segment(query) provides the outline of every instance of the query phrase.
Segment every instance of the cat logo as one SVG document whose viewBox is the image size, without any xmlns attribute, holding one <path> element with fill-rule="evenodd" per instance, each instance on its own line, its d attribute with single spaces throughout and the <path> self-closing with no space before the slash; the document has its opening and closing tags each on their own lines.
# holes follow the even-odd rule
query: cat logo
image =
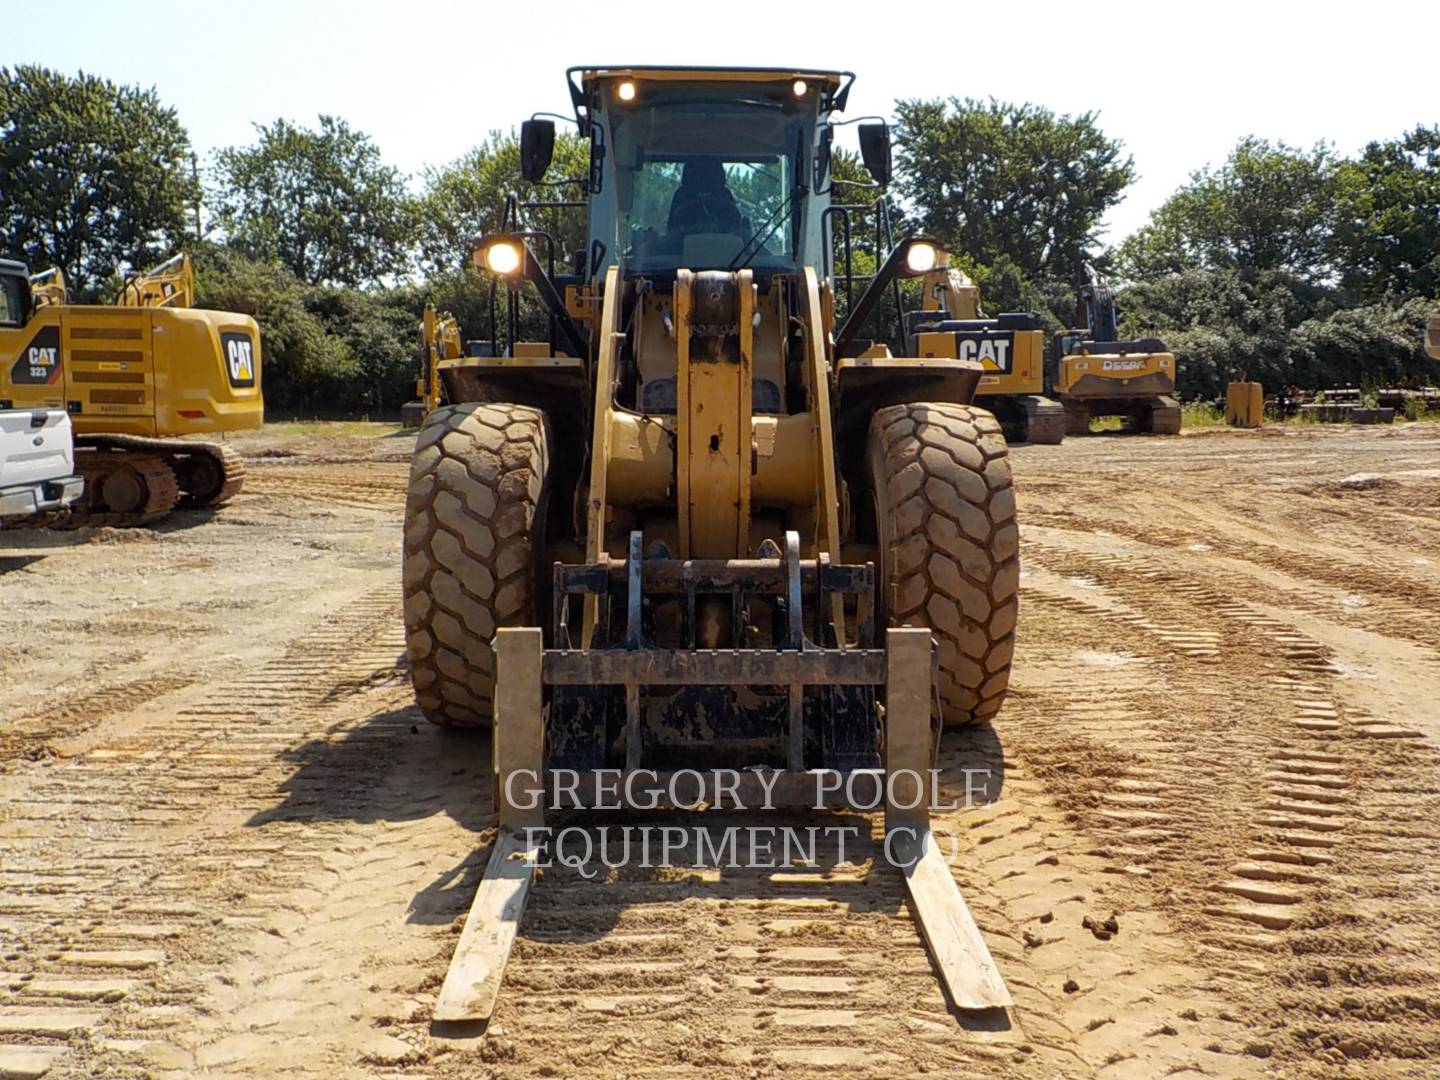
<svg viewBox="0 0 1440 1080">
<path fill-rule="evenodd" d="M 256 381 L 254 344 L 248 333 L 221 333 L 222 344 L 224 351 L 228 377 L 232 387 L 240 388 L 253 387 Z"/>
<path fill-rule="evenodd" d="M 58 366 L 58 347 L 33 347 L 28 349 L 27 357 L 32 376 L 38 376 L 43 375 L 48 378 L 50 372 Z"/>
<path fill-rule="evenodd" d="M 1009 333 L 962 333 L 956 333 L 958 358 L 962 360 L 980 361 L 986 370 L 1007 373 L 1011 371 L 1013 336 Z"/>
<path fill-rule="evenodd" d="M 17 357 L 11 369 L 11 381 L 17 384 L 34 385 L 49 385 L 58 382 L 62 371 L 59 327 L 54 325 L 41 328 Z"/>
</svg>

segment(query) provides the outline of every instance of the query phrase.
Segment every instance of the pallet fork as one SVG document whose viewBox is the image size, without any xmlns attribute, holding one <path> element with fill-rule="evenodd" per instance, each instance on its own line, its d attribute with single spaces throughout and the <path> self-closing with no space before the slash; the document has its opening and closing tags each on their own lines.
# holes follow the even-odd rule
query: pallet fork
<svg viewBox="0 0 1440 1080">
<path fill-rule="evenodd" d="M 557 569 L 557 588 L 570 592 L 606 589 L 613 574 L 628 582 L 629 632 L 617 648 L 545 649 L 541 628 L 501 628 L 495 636 L 496 684 L 492 737 L 492 763 L 500 828 L 440 993 L 434 1018 L 440 1024 L 487 1024 L 495 1009 L 502 980 L 541 855 L 547 754 L 545 688 L 617 683 L 626 686 L 628 738 L 625 779 L 647 777 L 637 788 L 647 795 L 668 792 L 670 774 L 639 768 L 638 687 L 728 683 L 790 686 L 789 768 L 768 778 L 771 805 L 813 806 L 819 789 L 817 771 L 800 768 L 804 713 L 799 704 L 803 687 L 839 683 L 882 690 L 884 769 L 870 770 L 880 783 L 896 772 L 928 777 L 937 745 L 932 727 L 933 641 L 928 628 L 887 629 L 883 649 L 861 648 L 819 648 L 807 640 L 798 625 L 802 587 L 815 584 L 823 601 L 826 586 L 869 588 L 869 567 L 831 567 L 825 559 L 801 561 L 796 534 L 788 534 L 785 555 L 770 559 L 719 561 L 642 559 L 636 532 L 626 561 Z M 885 830 L 906 884 L 911 907 L 939 975 L 955 1007 L 964 1010 L 1004 1009 L 1011 997 L 931 831 L 926 799 L 907 809 L 886 782 Z M 710 590 L 742 576 L 753 586 L 767 582 L 790 599 L 791 633 L 778 649 L 665 649 L 648 646 L 641 633 L 641 592 L 652 584 L 693 593 L 697 580 Z M 749 806 L 760 802 L 758 778 L 750 771 L 738 795 Z M 579 801 L 592 807 L 599 799 L 599 785 L 581 780 Z M 831 802 L 844 806 L 843 788 Z"/>
</svg>

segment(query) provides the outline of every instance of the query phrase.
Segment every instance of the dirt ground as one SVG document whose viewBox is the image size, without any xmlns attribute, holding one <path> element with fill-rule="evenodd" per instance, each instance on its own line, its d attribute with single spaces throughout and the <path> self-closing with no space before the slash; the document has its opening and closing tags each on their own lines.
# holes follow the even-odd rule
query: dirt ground
<svg viewBox="0 0 1440 1080">
<path fill-rule="evenodd" d="M 0 1076 L 107 1077 L 736 1077 L 812 1075 L 990 1077 L 1436 1077 L 1440 1058 L 1440 423 L 1385 428 L 1197 432 L 1174 438 L 1099 436 L 1013 451 L 1022 518 L 1023 600 L 1014 690 L 996 725 L 947 736 L 942 761 L 954 786 L 965 768 L 993 768 L 992 804 L 940 819 L 963 839 L 957 878 L 1016 1000 L 1010 1014 L 977 1022 L 949 1009 L 905 905 L 903 882 L 870 845 L 795 871 L 625 872 L 599 883 L 547 869 L 532 896 L 493 1025 L 483 1041 L 436 1038 L 427 1020 L 494 832 L 486 738 L 444 734 L 410 707 L 399 606 L 400 523 L 410 438 L 383 426 L 277 427 L 234 441 L 252 464 L 247 491 L 217 514 L 181 513 L 157 531 L 4 532 L 0 546 Z M 1081 920 L 1115 915 L 1119 933 L 1095 934 Z"/>
</svg>

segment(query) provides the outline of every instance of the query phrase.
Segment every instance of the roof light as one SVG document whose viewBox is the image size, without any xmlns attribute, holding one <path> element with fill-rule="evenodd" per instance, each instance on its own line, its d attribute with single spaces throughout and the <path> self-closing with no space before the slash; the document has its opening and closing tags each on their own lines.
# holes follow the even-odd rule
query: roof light
<svg viewBox="0 0 1440 1080">
<path fill-rule="evenodd" d="M 805 96 L 808 90 L 808 83 L 803 79 L 796 79 L 792 86 L 792 90 L 795 97 L 800 98 Z"/>
<path fill-rule="evenodd" d="M 634 100 L 636 93 L 636 87 L 634 82 L 630 81 L 624 81 L 619 84 L 617 88 L 617 95 L 620 101 L 627 102 Z"/>
</svg>

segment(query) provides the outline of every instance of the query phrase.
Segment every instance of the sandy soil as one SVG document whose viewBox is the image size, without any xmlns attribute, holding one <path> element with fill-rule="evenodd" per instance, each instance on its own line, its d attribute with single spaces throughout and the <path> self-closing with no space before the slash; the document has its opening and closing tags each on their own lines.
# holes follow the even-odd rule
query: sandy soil
<svg viewBox="0 0 1440 1080">
<path fill-rule="evenodd" d="M 1014 451 L 1023 527 L 1022 639 L 1013 694 L 996 725 L 946 737 L 942 761 L 956 790 L 964 767 L 995 769 L 992 804 L 942 819 L 966 848 L 956 875 L 1017 1001 L 1009 1015 L 977 1022 L 949 1009 L 905 906 L 903 884 L 870 843 L 787 873 L 626 871 L 598 884 L 552 868 L 535 890 L 487 1038 L 437 1038 L 427 1019 L 494 832 L 485 739 L 435 731 L 410 708 L 399 613 L 399 530 L 409 438 L 387 428 L 273 429 L 235 442 L 252 464 L 247 492 L 217 515 L 179 514 L 155 532 L 0 533 L 0 1076 L 227 1077 L 695 1076 L 1426 1077 L 1440 1073 L 1440 475 L 1440 426 L 1089 438 Z M 1097 936 L 1081 920 L 1115 915 L 1120 932 Z"/>
</svg>

